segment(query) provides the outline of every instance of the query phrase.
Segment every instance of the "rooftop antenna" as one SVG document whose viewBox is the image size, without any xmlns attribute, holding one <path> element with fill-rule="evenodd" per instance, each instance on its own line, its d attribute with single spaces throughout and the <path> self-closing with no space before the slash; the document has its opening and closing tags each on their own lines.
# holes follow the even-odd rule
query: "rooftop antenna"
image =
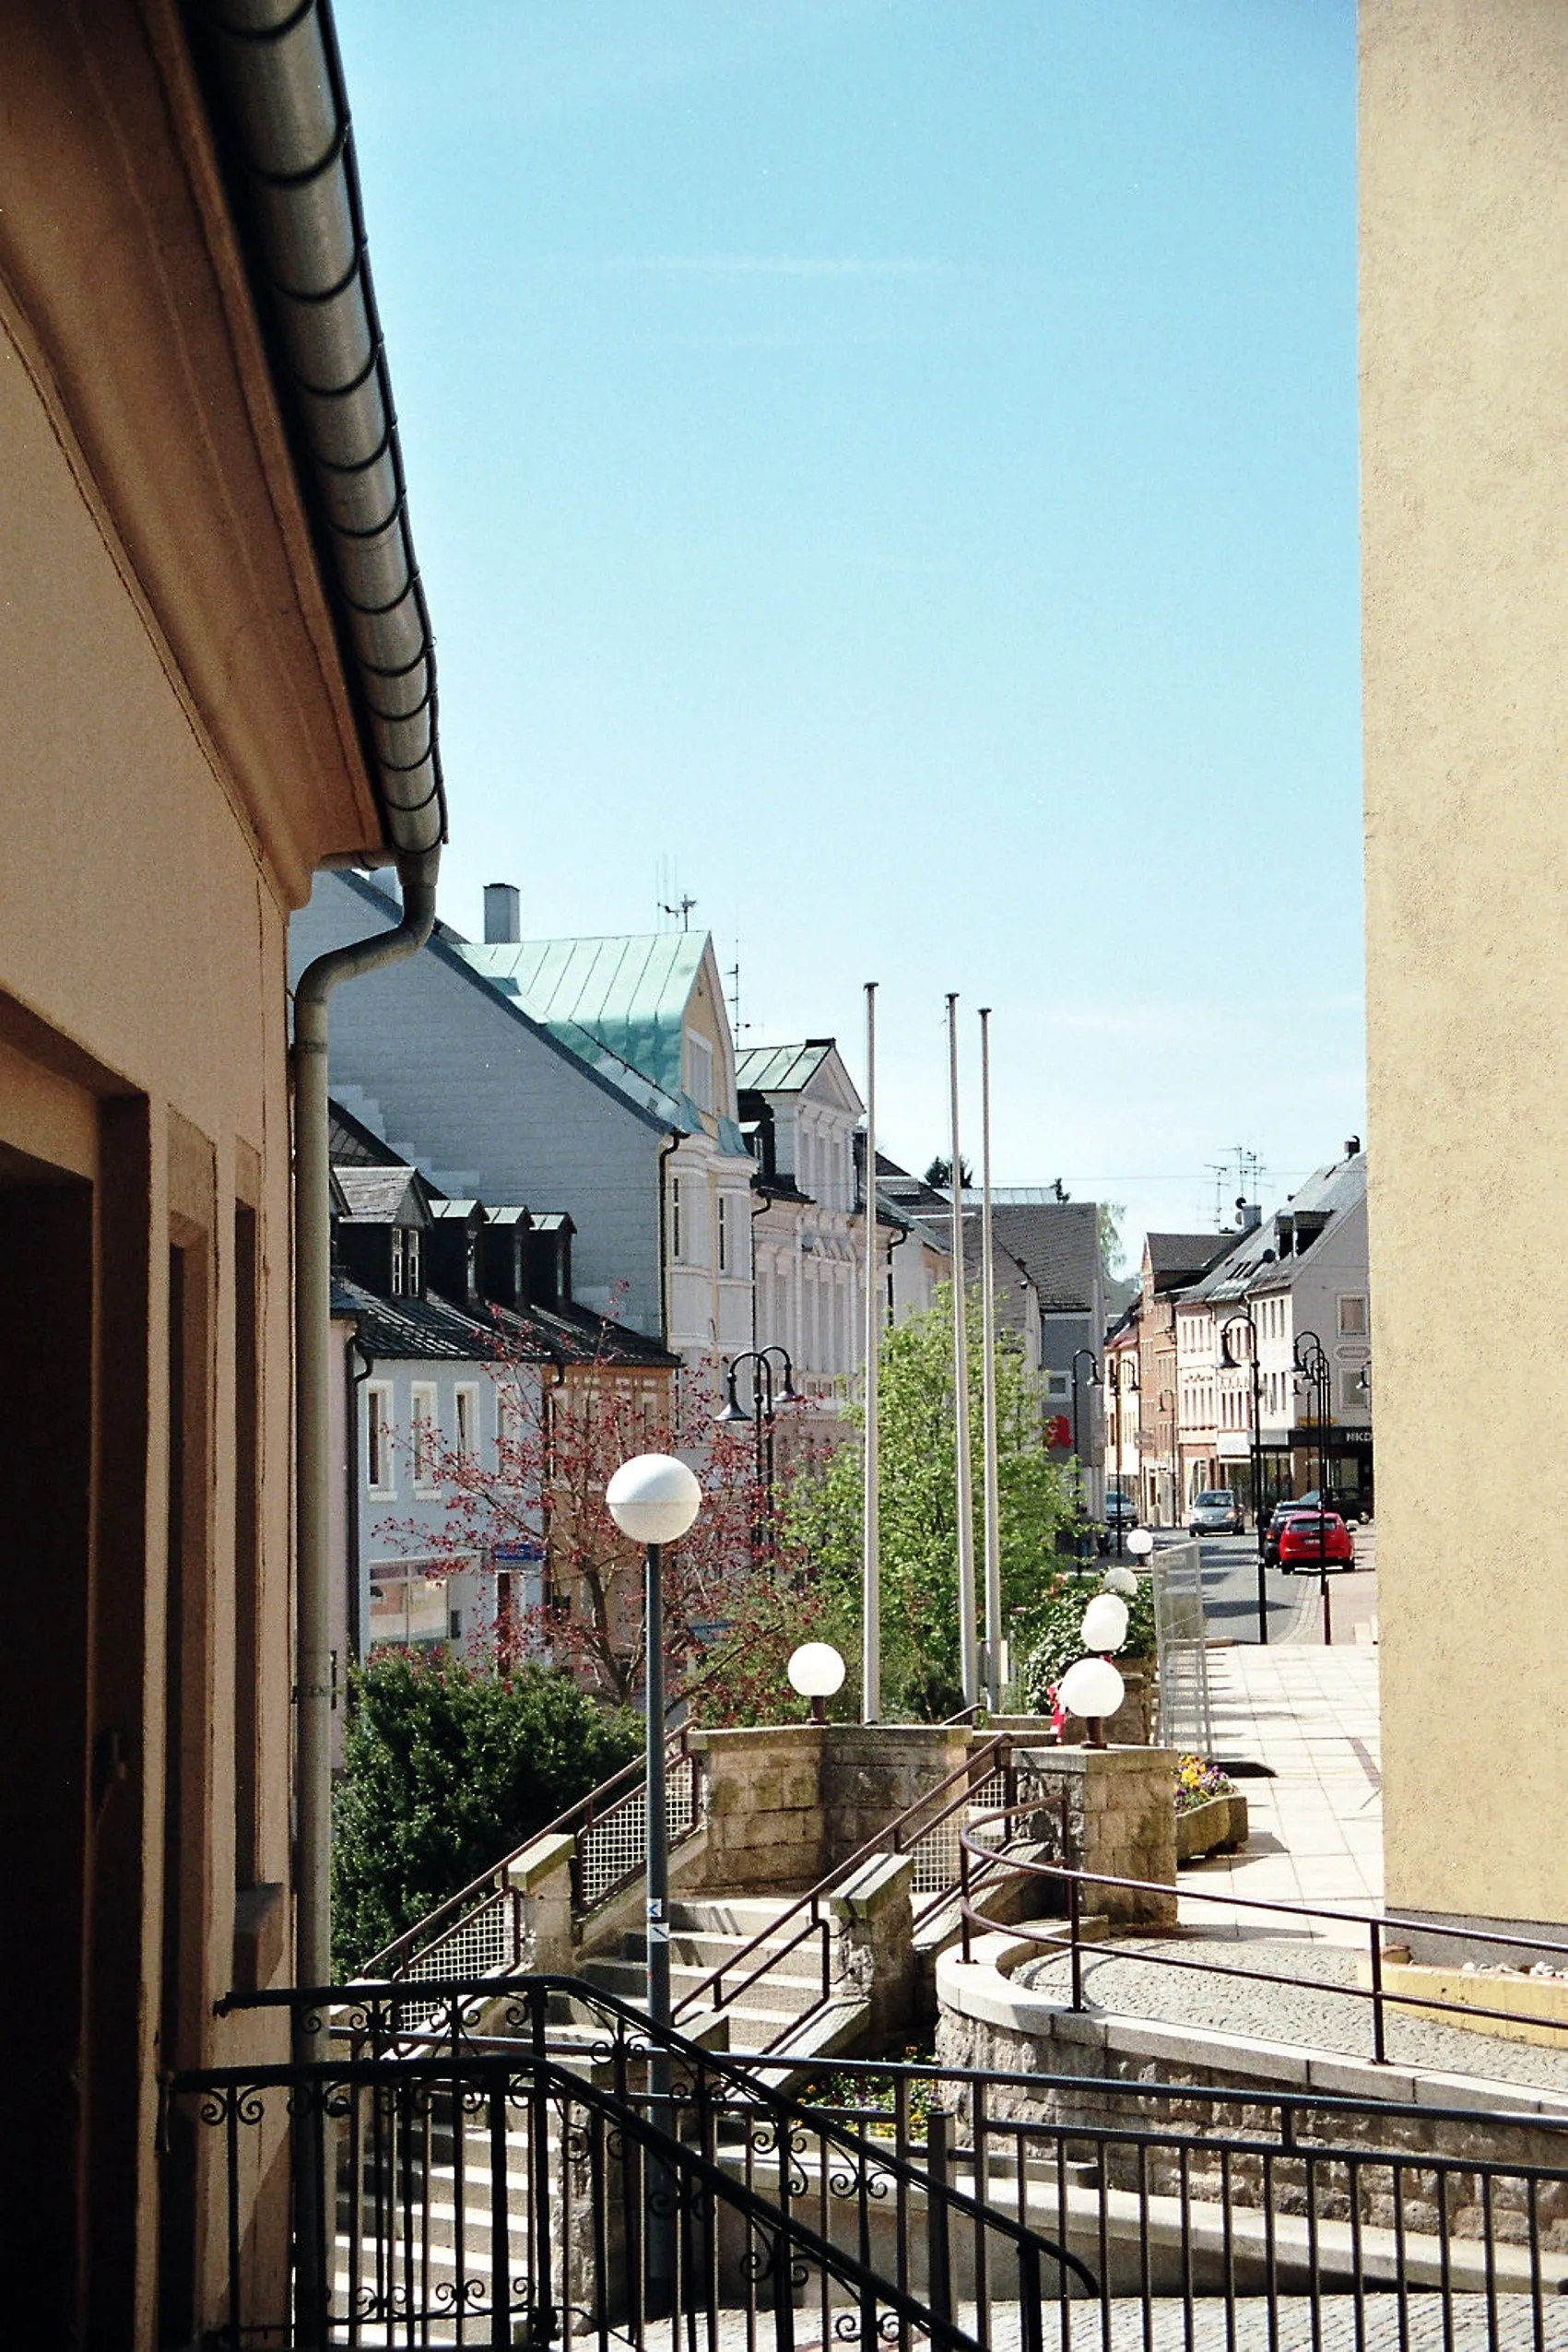
<svg viewBox="0 0 1568 2352">
<path fill-rule="evenodd" d="M 732 1036 L 737 1043 L 743 1031 L 749 1024 L 743 1023 L 740 1013 L 740 967 L 738 954 L 738 940 L 736 943 L 736 960 L 724 975 L 731 984 L 729 994 Z"/>
<path fill-rule="evenodd" d="M 699 902 L 690 894 L 683 894 L 672 903 L 660 902 L 662 912 L 672 916 L 680 916 L 682 932 L 690 930 L 690 915 Z"/>
</svg>

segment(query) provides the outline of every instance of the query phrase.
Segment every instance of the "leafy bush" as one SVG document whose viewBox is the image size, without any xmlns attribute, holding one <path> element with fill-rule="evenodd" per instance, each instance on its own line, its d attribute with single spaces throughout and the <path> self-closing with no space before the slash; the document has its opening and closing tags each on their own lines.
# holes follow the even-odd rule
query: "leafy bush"
<svg viewBox="0 0 1568 2352">
<path fill-rule="evenodd" d="M 352 1975 L 392 1939 L 521 1843 L 643 1749 L 643 1722 L 630 1711 L 608 1712 L 565 1674 L 528 1664 L 504 1675 L 483 1673 L 455 1660 L 388 1649 L 353 1675 L 343 1779 L 336 1799 L 333 1885 L 334 1963 L 339 1975 Z"/>
<path fill-rule="evenodd" d="M 1020 1684 L 1026 1704 L 1032 1711 L 1046 1712 L 1051 1706 L 1050 1693 L 1070 1665 L 1086 1653 L 1080 1634 L 1084 1612 L 1100 1587 L 1090 1578 L 1061 1575 L 1054 1579 L 1051 1590 L 1021 1616 L 1015 1639 L 1020 1658 Z M 1129 1618 L 1128 1633 L 1118 1657 L 1125 1659 L 1153 1657 L 1157 1644 L 1151 1580 L 1140 1577 L 1136 1594 L 1126 1597 Z"/>
</svg>

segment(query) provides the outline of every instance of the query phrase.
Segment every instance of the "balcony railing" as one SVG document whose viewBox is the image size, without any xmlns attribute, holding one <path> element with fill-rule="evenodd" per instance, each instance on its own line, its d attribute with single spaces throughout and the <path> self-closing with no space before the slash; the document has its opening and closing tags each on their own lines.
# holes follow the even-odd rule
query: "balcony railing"
<svg viewBox="0 0 1568 2352">
<path fill-rule="evenodd" d="M 1568 2344 L 1568 2147 L 1535 2117 L 1294 2093 L 977 2070 L 958 2065 L 837 2061 L 796 2098 L 769 2086 L 792 2062 L 715 2053 L 650 2033 L 636 2012 L 569 1979 L 539 1980 L 252 1996 L 335 2020 L 330 2056 L 320 2062 L 176 2076 L 167 2098 L 211 2133 L 229 2253 L 214 2337 L 239 2346 L 534 2346 L 569 2339 L 672 2352 L 775 2352 L 832 2343 L 947 2352 L 1301 2352 L 1355 2346 L 1359 2352 L 1550 2352 Z M 328 2255 L 270 2269 L 248 2200 L 267 2136 L 293 2149 L 294 2246 Z"/>
</svg>

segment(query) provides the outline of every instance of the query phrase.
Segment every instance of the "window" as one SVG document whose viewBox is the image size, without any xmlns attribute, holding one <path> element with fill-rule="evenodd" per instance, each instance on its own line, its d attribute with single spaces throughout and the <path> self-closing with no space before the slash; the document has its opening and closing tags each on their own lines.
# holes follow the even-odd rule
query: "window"
<svg viewBox="0 0 1568 2352">
<path fill-rule="evenodd" d="M 401 1228 L 394 1228 L 391 1237 L 391 1294 L 395 1297 L 403 1296 L 405 1274 L 404 1235 Z"/>
<path fill-rule="evenodd" d="M 699 1033 L 689 1029 L 686 1033 L 686 1055 L 688 1076 L 687 1090 L 694 1105 L 701 1111 L 711 1112 L 713 1107 L 714 1055 L 712 1042 Z"/>
<path fill-rule="evenodd" d="M 1341 1296 L 1338 1301 L 1338 1330 L 1341 1336 L 1364 1337 L 1367 1331 L 1367 1299 L 1363 1296 Z"/>
<path fill-rule="evenodd" d="M 415 1384 L 410 1390 L 410 1420 L 413 1482 L 416 1491 L 431 1492 L 435 1488 L 438 1431 L 437 1421 L 437 1392 L 432 1386 Z"/>
<path fill-rule="evenodd" d="M 515 1377 L 508 1377 L 499 1381 L 496 1389 L 498 1448 L 503 1485 L 517 1487 L 522 1483 L 522 1465 L 523 1409 L 520 1389 Z"/>
<path fill-rule="evenodd" d="M 395 1475 L 393 1457 L 393 1392 L 389 1385 L 371 1384 L 366 1388 L 367 1483 L 371 1494 L 384 1496 L 395 1493 Z"/>
<path fill-rule="evenodd" d="M 421 1251 L 419 1233 L 409 1229 L 404 1235 L 404 1253 L 405 1260 L 404 1285 L 406 1295 L 419 1296 L 421 1290 L 420 1265 Z"/>
<path fill-rule="evenodd" d="M 1045 1393 L 1048 1400 L 1055 1401 L 1065 1401 L 1071 1396 L 1071 1381 L 1069 1374 L 1055 1371 L 1047 1371 L 1045 1377 Z M 957 1318 L 949 1317 L 949 1323 Z"/>
<path fill-rule="evenodd" d="M 1346 1418 L 1358 1421 L 1369 1418 L 1371 1410 L 1370 1389 L 1370 1377 L 1364 1365 L 1339 1366 L 1339 1400 L 1341 1412 Z"/>
<path fill-rule="evenodd" d="M 454 1391 L 454 1435 L 458 1452 L 468 1457 L 477 1457 L 478 1450 L 478 1391 L 473 1386 L 459 1386 Z"/>
<path fill-rule="evenodd" d="M 733 1202 L 728 1196 L 722 1193 L 717 1198 L 717 1271 L 722 1275 L 731 1272 Z"/>
<path fill-rule="evenodd" d="M 435 1644 L 449 1638 L 448 1578 L 429 1573 L 421 1564 L 399 1562 L 371 1565 L 368 1634 L 370 1646 Z"/>
</svg>

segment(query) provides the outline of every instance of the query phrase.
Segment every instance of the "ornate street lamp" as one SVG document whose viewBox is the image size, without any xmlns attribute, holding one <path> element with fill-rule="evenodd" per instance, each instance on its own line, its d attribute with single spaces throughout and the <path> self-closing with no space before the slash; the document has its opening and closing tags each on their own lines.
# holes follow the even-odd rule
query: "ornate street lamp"
<svg viewBox="0 0 1568 2352">
<path fill-rule="evenodd" d="M 1091 1388 L 1101 1386 L 1101 1368 L 1095 1352 L 1088 1346 L 1081 1346 L 1074 1352 L 1071 1365 L 1072 1395 L 1072 1425 L 1076 1496 L 1080 1518 L 1083 1507 L 1083 1493 L 1080 1427 L 1080 1398 L 1081 1392 L 1079 1362 L 1086 1358 L 1089 1365 L 1088 1385 Z"/>
<path fill-rule="evenodd" d="M 793 1364 L 788 1350 L 778 1342 L 763 1348 L 744 1351 L 726 1364 L 726 1398 L 713 1417 L 721 1426 L 753 1422 L 756 1485 L 762 1499 L 762 1516 L 756 1532 L 759 1549 L 764 1542 L 770 1553 L 777 1549 L 773 1516 L 774 1460 L 773 1433 L 775 1407 L 774 1358 L 782 1365 L 782 1380 L 775 1394 L 778 1404 L 799 1401 L 793 1381 Z M 749 1411 L 740 1403 L 737 1393 L 737 1375 L 742 1365 L 752 1365 L 752 1403 Z"/>
<path fill-rule="evenodd" d="M 1232 1350 L 1229 1334 L 1233 1328 L 1245 1328 L 1249 1333 L 1247 1356 L 1251 1376 L 1252 1465 L 1256 1548 L 1258 1639 L 1261 1646 L 1268 1642 L 1265 1518 L 1264 1514 L 1261 1428 L 1261 1383 L 1257 1328 L 1250 1303 L 1228 1318 L 1220 1332 L 1222 1367 L 1238 1369 L 1238 1360 Z"/>
</svg>

